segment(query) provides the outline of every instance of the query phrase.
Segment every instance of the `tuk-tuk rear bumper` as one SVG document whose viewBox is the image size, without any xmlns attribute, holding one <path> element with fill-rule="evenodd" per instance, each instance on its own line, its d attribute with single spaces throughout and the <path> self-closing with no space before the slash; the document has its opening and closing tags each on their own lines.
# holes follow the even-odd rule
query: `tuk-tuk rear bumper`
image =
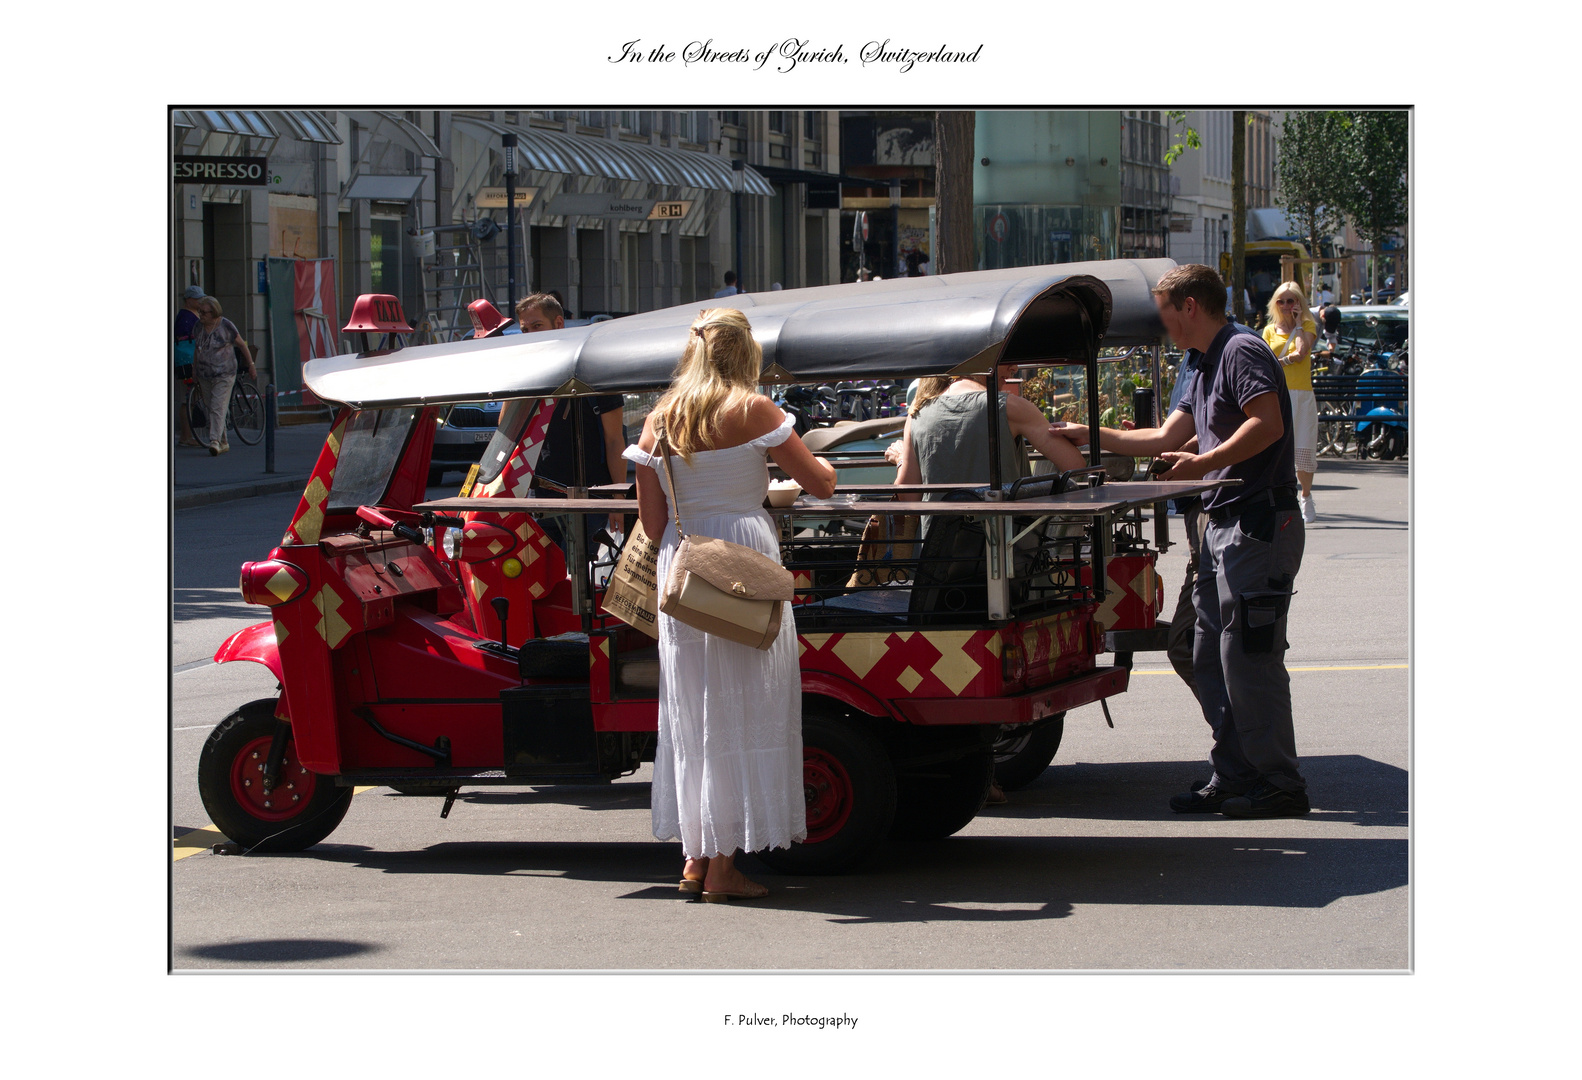
<svg viewBox="0 0 1582 1080">
<path fill-rule="evenodd" d="M 893 705 L 909 722 L 921 725 L 1000 724 L 1027 723 L 1123 692 L 1128 688 L 1130 671 L 1123 667 L 1106 667 L 1096 669 L 1070 680 L 1011 696 L 987 698 L 903 699 L 894 701 Z"/>
</svg>

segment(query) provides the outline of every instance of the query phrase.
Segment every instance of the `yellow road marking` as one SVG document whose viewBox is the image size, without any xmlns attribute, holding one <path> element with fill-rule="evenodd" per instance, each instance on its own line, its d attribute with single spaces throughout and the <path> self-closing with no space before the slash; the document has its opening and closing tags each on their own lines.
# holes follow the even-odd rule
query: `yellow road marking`
<svg viewBox="0 0 1582 1080">
<path fill-rule="evenodd" d="M 1407 669 L 1409 665 L 1405 664 L 1386 664 L 1380 665 L 1297 667 L 1286 668 L 1290 672 L 1346 671 L 1365 670 L 1384 670 Z M 1163 670 L 1133 671 L 1134 675 L 1172 675 L 1176 674 L 1172 668 Z"/>
<path fill-rule="evenodd" d="M 216 827 L 211 824 L 184 834 L 174 840 L 173 862 L 201 852 L 210 850 L 214 844 L 229 840 Z M 354 796 L 375 788 L 371 786 L 360 786 L 353 789 Z"/>
</svg>

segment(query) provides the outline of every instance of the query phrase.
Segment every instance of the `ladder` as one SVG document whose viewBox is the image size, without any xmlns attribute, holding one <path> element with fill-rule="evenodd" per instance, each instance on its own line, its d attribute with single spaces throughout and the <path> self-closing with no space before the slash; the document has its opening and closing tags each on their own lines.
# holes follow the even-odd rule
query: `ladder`
<svg viewBox="0 0 1582 1080">
<path fill-rule="evenodd" d="M 499 228 L 492 218 L 480 217 L 475 222 L 436 226 L 428 231 L 453 242 L 435 246 L 436 262 L 421 264 L 425 277 L 424 297 L 427 305 L 423 321 L 418 328 L 422 343 L 455 341 L 471 336 L 473 329 L 466 310 L 470 303 L 481 298 L 492 298 L 493 289 L 485 279 L 482 252 L 482 241 L 492 238 Z"/>
</svg>

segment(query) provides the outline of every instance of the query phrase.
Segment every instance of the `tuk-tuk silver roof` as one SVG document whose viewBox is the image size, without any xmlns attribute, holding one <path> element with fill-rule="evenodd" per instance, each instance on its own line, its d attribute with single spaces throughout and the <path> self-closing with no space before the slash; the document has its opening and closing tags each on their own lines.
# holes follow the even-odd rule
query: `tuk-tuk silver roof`
<svg viewBox="0 0 1582 1080">
<path fill-rule="evenodd" d="M 633 392 L 666 388 L 684 347 L 689 326 L 704 307 L 732 307 L 744 311 L 763 350 L 767 381 L 802 382 L 910 377 L 1042 360 L 1085 362 L 1096 333 L 1104 345 L 1156 344 L 1164 334 L 1149 289 L 1175 262 L 1159 259 L 1106 261 L 995 270 L 734 295 L 556 331 L 411 347 L 392 352 L 345 355 L 308 361 L 303 368 L 304 383 L 319 398 L 360 408 L 586 393 Z"/>
</svg>

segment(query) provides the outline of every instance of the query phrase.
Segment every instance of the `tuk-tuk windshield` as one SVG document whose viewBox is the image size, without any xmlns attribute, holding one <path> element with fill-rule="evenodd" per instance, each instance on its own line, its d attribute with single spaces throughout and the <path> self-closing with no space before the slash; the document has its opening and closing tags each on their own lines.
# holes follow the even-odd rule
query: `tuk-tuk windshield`
<svg viewBox="0 0 1582 1080">
<path fill-rule="evenodd" d="M 411 406 L 379 410 L 365 410 L 354 413 L 345 431 L 339 452 L 331 495 L 331 510 L 353 510 L 360 505 L 376 505 L 384 496 L 392 474 L 405 447 L 420 409 Z"/>
</svg>

